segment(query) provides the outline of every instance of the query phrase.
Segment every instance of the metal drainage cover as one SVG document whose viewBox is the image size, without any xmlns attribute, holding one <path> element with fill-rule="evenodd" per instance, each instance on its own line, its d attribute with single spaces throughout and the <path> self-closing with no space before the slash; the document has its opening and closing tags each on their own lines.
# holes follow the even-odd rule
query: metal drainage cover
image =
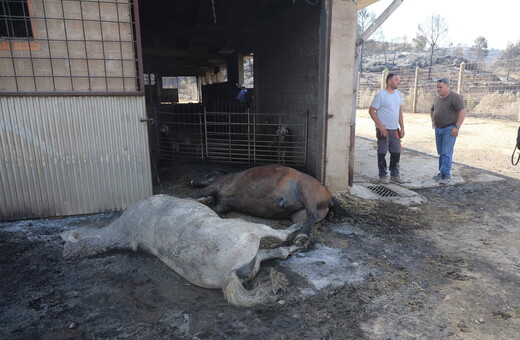
<svg viewBox="0 0 520 340">
<path fill-rule="evenodd" d="M 383 197 L 398 197 L 399 195 L 393 191 L 392 191 L 387 188 L 383 186 L 368 186 L 367 188 L 379 195 Z"/>
</svg>

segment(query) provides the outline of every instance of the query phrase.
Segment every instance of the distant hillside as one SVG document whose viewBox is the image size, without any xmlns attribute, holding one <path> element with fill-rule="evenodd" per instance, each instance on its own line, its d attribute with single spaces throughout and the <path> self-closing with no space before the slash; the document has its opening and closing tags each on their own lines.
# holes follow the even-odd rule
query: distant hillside
<svg viewBox="0 0 520 340">
<path fill-rule="evenodd" d="M 390 70 L 422 68 L 428 67 L 430 55 L 428 51 L 415 51 L 408 44 L 401 47 L 390 44 L 378 42 L 368 41 L 366 46 L 363 51 L 362 64 L 362 72 L 379 72 L 387 68 Z M 433 66 L 438 65 L 458 65 L 462 62 L 468 63 L 477 61 L 471 48 L 456 46 L 458 47 L 440 48 L 435 51 L 433 59 Z M 488 56 L 479 62 L 492 62 L 501 56 L 502 51 L 495 49 L 489 49 Z M 381 46 L 387 47 L 381 50 Z"/>
<path fill-rule="evenodd" d="M 358 107 L 365 108 L 369 105 L 374 95 L 381 87 L 382 80 L 381 73 L 385 68 L 391 71 L 396 71 L 401 77 L 400 89 L 404 96 L 405 110 L 412 112 L 429 112 L 431 100 L 435 95 L 435 80 L 445 76 L 452 80 L 454 89 L 464 97 L 468 111 L 473 115 L 479 115 L 505 119 L 520 120 L 520 58 L 508 59 L 500 59 L 501 51 L 491 50 L 488 56 L 482 61 L 477 61 L 471 57 L 470 50 L 466 51 L 459 48 L 441 49 L 435 53 L 431 69 L 429 67 L 430 55 L 426 52 L 394 51 L 364 52 L 362 62 L 363 68 L 359 79 L 358 92 Z M 460 73 L 461 62 L 465 63 L 464 72 Z M 416 67 L 420 69 L 417 73 Z"/>
</svg>

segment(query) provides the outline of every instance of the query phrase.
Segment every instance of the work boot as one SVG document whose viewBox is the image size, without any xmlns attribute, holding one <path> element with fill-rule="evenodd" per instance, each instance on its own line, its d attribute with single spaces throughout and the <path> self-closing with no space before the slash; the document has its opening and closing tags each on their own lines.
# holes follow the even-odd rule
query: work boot
<svg viewBox="0 0 520 340">
<path fill-rule="evenodd" d="M 434 181 L 439 181 L 441 180 L 443 175 L 442 173 L 438 173 L 438 174 L 432 177 L 432 179 L 436 180 Z"/>
<path fill-rule="evenodd" d="M 440 181 L 439 180 L 439 184 L 444 185 L 448 184 L 450 182 L 451 178 L 451 177 L 444 175 L 442 175 L 442 177 Z"/>
<path fill-rule="evenodd" d="M 399 176 L 391 176 L 391 181 L 399 184 L 405 183 L 405 181 Z"/>
</svg>

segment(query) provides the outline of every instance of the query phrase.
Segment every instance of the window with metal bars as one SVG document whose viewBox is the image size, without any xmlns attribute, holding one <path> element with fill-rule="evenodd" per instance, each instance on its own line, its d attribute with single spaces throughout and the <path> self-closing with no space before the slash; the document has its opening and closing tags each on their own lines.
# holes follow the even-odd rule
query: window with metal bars
<svg viewBox="0 0 520 340">
<path fill-rule="evenodd" d="M 30 17 L 27 0 L 2 0 L 0 7 L 0 37 L 7 38 L 33 38 L 33 32 Z"/>
</svg>

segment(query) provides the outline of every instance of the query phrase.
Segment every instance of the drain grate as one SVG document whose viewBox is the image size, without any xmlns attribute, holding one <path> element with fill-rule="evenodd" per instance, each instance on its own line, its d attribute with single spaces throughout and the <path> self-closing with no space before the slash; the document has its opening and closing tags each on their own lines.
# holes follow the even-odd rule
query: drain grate
<svg viewBox="0 0 520 340">
<path fill-rule="evenodd" d="M 398 197 L 399 195 L 393 191 L 388 189 L 388 188 L 381 186 L 368 186 L 367 188 L 379 195 L 383 197 Z"/>
</svg>

